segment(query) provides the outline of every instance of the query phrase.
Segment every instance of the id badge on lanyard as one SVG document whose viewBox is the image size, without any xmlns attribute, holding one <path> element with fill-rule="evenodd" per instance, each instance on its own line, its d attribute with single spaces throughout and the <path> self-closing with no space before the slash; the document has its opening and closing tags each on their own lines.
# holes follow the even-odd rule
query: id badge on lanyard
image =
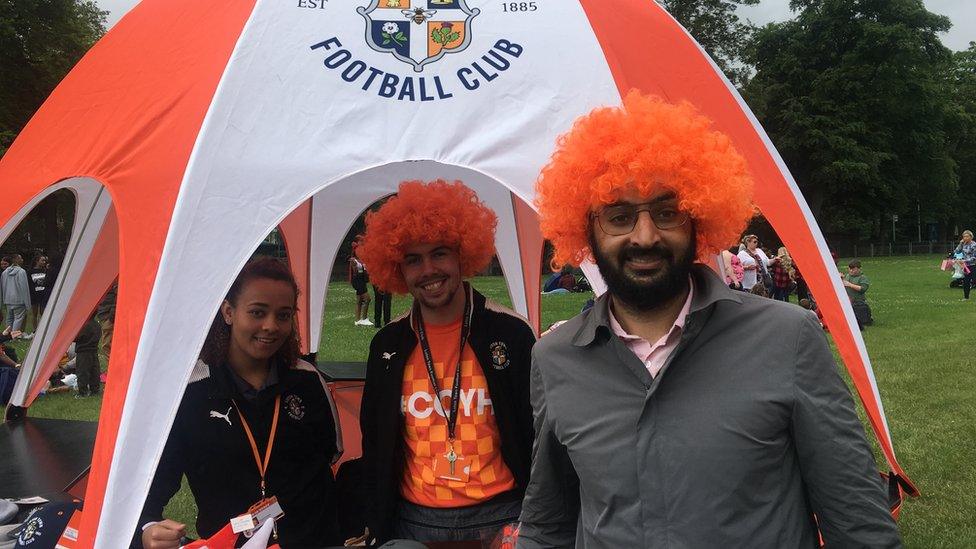
<svg viewBox="0 0 976 549">
<path fill-rule="evenodd" d="M 461 288 L 464 292 L 465 300 L 460 341 L 460 350 L 453 378 L 453 385 L 451 390 L 449 411 L 445 410 L 448 432 L 448 451 L 442 456 L 435 456 L 433 462 L 434 476 L 445 481 L 468 482 L 470 470 L 470 463 L 469 459 L 457 453 L 455 434 L 460 401 L 462 356 L 470 333 L 471 321 L 471 303 L 468 297 L 468 286 L 465 282 Z M 432 354 L 423 319 L 418 305 L 415 311 L 417 322 L 416 327 L 425 365 L 434 394 L 438 399 L 441 391 L 434 366 Z"/>
<path fill-rule="evenodd" d="M 266 491 L 266 475 L 272 451 L 277 429 L 281 400 L 281 394 L 276 396 L 271 428 L 263 460 L 262 459 L 252 432 L 248 423 L 235 400 L 231 400 L 237 412 L 251 448 L 260 477 L 260 489 L 261 499 L 250 507 L 247 513 L 231 520 L 232 528 L 235 533 L 243 532 L 248 536 L 268 518 L 272 518 L 276 521 L 285 515 L 275 496 L 268 497 Z M 277 530 L 275 525 L 273 537 L 277 540 Z"/>
</svg>

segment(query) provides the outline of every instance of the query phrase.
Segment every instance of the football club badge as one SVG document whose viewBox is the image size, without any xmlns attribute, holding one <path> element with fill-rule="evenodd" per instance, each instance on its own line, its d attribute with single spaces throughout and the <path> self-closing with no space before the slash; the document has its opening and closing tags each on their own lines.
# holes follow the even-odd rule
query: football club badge
<svg viewBox="0 0 976 549">
<path fill-rule="evenodd" d="M 416 72 L 422 72 L 424 66 L 437 61 L 447 54 L 465 50 L 471 42 L 471 22 L 480 12 L 479 8 L 470 9 L 464 0 L 371 0 L 369 7 L 358 7 L 357 11 L 366 21 L 365 38 L 367 43 L 373 50 L 391 54 L 399 60 L 412 66 Z"/>
<path fill-rule="evenodd" d="M 302 419 L 305 414 L 305 407 L 303 401 L 298 395 L 290 394 L 284 398 L 284 406 L 290 418 L 297 421 Z"/>
<path fill-rule="evenodd" d="M 504 342 L 497 341 L 491 344 L 489 348 L 491 356 L 492 366 L 497 370 L 503 370 L 509 366 L 509 360 L 507 347 Z"/>
</svg>

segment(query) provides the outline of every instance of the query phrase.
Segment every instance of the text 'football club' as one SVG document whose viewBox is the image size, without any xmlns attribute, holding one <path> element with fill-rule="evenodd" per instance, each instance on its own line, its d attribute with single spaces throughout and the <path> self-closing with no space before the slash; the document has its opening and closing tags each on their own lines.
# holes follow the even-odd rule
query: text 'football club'
<svg viewBox="0 0 976 549">
<path fill-rule="evenodd" d="M 354 59 L 353 54 L 345 48 L 336 36 L 310 46 L 312 50 L 323 49 L 330 53 L 322 62 L 327 69 L 339 71 L 341 77 L 344 81 L 360 85 L 362 90 L 375 93 L 379 96 L 404 101 L 430 101 L 452 98 L 458 84 L 468 91 L 474 91 L 493 81 L 512 66 L 512 60 L 519 58 L 523 52 L 523 47 L 519 44 L 503 39 L 497 40 L 492 48 L 477 60 L 455 72 L 456 81 L 444 81 L 438 74 L 429 78 L 425 76 L 403 76 L 377 69 L 358 59 Z"/>
</svg>

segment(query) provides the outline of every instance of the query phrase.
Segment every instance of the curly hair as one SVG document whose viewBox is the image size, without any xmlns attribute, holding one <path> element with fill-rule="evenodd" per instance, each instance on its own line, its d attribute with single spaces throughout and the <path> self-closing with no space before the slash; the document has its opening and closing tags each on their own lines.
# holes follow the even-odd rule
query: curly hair
<svg viewBox="0 0 976 549">
<path fill-rule="evenodd" d="M 294 290 L 295 300 L 294 307 L 296 311 L 299 289 L 296 281 L 288 266 L 282 260 L 265 256 L 261 256 L 249 261 L 241 271 L 225 297 L 225 301 L 234 306 L 245 287 L 251 280 L 266 279 L 285 282 Z M 231 327 L 225 321 L 218 309 L 200 354 L 200 359 L 211 367 L 216 367 L 225 363 L 227 359 L 231 331 Z M 300 339 L 297 327 L 297 323 L 293 323 L 292 334 L 274 354 L 271 358 L 271 363 L 279 363 L 290 366 L 295 364 L 301 356 L 300 347 Z"/>
<path fill-rule="evenodd" d="M 475 275 L 487 266 L 494 254 L 494 237 L 498 219 L 493 211 L 480 201 L 476 193 L 459 181 L 449 182 L 440 179 L 427 183 L 420 181 L 406 181 L 399 184 L 398 192 L 377 211 L 368 213 L 365 220 L 366 229 L 356 249 L 357 256 L 366 266 L 371 282 L 384 292 L 406 294 L 408 290 L 399 268 L 407 247 L 418 244 L 441 243 L 456 248 L 459 252 L 461 276 L 465 278 Z"/>
<path fill-rule="evenodd" d="M 643 95 L 633 89 L 624 99 L 621 107 L 598 108 L 577 120 L 570 132 L 560 137 L 549 163 L 543 168 L 536 187 L 542 235 L 554 244 L 553 268 L 567 264 L 574 266 L 593 258 L 588 238 L 591 226 L 589 213 L 613 202 L 629 190 L 648 196 L 662 188 L 677 193 L 680 208 L 690 213 L 695 223 L 698 260 L 704 260 L 736 239 L 756 212 L 752 202 L 753 182 L 747 171 L 746 161 L 735 149 L 726 135 L 710 129 L 711 122 L 687 102 L 674 105 L 654 96 Z"/>
</svg>

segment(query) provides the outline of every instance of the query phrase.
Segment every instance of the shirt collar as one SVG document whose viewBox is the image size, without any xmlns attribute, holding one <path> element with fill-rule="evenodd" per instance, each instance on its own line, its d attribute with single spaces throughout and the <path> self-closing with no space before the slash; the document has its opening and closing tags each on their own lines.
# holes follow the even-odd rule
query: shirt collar
<svg viewBox="0 0 976 549">
<path fill-rule="evenodd" d="M 707 266 L 697 263 L 693 266 L 690 274 L 694 291 L 689 293 L 689 297 L 686 301 L 687 312 L 682 320 L 682 327 L 688 316 L 708 308 L 719 301 L 732 301 L 738 303 L 742 302 L 741 297 L 722 282 L 714 271 Z M 593 342 L 601 328 L 608 334 L 614 333 L 610 320 L 609 291 L 599 296 L 572 340 L 575 346 L 587 346 Z"/>
<path fill-rule="evenodd" d="M 685 301 L 672 327 L 665 336 L 666 337 L 676 329 L 680 330 L 684 328 L 687 315 L 690 311 L 694 293 L 694 280 L 689 276 L 689 291 Z M 608 308 L 609 326 L 613 333 L 622 339 L 627 340 L 638 340 L 643 338 L 628 333 L 620 324 L 613 313 L 612 308 Z"/>
<path fill-rule="evenodd" d="M 278 368 L 272 364 L 262 387 L 256 389 L 236 373 L 232 368 L 228 367 L 231 378 L 235 386 L 242 396 L 248 401 L 253 401 L 260 393 L 277 384 L 279 380 Z"/>
</svg>

